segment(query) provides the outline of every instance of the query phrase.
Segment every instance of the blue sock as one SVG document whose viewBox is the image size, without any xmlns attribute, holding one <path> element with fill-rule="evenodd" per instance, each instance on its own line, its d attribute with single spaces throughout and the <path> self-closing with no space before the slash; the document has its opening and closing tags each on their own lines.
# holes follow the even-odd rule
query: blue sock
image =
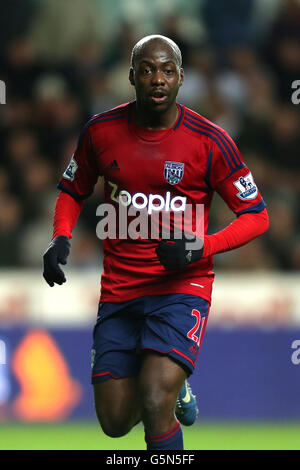
<svg viewBox="0 0 300 470">
<path fill-rule="evenodd" d="M 145 440 L 147 444 L 147 450 L 183 450 L 183 435 L 180 423 L 177 420 L 177 424 L 168 431 L 159 435 L 151 436 L 146 433 L 145 436 Z"/>
</svg>

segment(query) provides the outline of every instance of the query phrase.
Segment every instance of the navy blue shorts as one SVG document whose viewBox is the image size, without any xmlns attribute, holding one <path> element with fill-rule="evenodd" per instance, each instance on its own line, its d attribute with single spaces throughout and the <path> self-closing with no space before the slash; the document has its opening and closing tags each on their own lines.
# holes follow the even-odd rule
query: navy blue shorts
<svg viewBox="0 0 300 470">
<path fill-rule="evenodd" d="M 209 302 L 200 297 L 188 294 L 171 294 L 169 295 L 161 295 L 145 296 L 125 302 L 100 302 L 97 320 L 93 334 L 92 365 L 92 380 L 93 384 L 112 378 L 117 379 L 138 376 L 142 360 L 142 352 L 146 350 L 152 350 L 169 356 L 181 364 L 189 376 L 194 370 L 207 322 L 209 309 Z"/>
</svg>

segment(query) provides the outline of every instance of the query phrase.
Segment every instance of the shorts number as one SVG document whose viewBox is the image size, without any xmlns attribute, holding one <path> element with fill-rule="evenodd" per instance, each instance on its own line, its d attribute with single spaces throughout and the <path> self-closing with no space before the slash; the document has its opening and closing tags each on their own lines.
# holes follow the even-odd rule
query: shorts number
<svg viewBox="0 0 300 470">
<path fill-rule="evenodd" d="M 195 309 L 193 309 L 191 313 L 191 315 L 196 317 L 196 322 L 193 328 L 187 333 L 187 337 L 196 342 L 199 347 L 200 343 L 203 327 L 205 319 L 205 317 L 202 318 L 202 322 L 201 319 L 201 315 L 199 311 Z M 199 330 L 200 324 L 201 323 L 200 333 L 198 337 L 195 333 Z"/>
</svg>

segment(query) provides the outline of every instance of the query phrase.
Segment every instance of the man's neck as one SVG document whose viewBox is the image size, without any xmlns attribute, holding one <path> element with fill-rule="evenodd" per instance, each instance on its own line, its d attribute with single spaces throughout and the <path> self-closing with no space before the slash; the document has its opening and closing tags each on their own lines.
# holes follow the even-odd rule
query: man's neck
<svg viewBox="0 0 300 470">
<path fill-rule="evenodd" d="M 136 123 L 140 126 L 150 130 L 159 130 L 168 129 L 172 127 L 176 123 L 178 116 L 178 108 L 175 102 L 171 108 L 164 113 L 149 113 L 149 111 L 142 108 L 136 102 L 135 105 L 134 112 Z"/>
</svg>

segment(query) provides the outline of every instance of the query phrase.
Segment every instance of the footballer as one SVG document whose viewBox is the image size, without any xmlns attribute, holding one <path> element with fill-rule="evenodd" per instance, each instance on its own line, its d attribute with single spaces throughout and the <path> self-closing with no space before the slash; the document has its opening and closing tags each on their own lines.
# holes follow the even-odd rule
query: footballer
<svg viewBox="0 0 300 470">
<path fill-rule="evenodd" d="M 181 424 L 191 425 L 197 417 L 196 401 L 187 382 L 188 378 L 194 371 L 207 322 L 214 278 L 213 255 L 240 247 L 267 231 L 269 222 L 265 204 L 252 175 L 237 147 L 226 131 L 176 100 L 178 92 L 184 80 L 181 52 L 171 39 L 157 34 L 142 38 L 133 48 L 129 76 L 130 82 L 135 89 L 136 99 L 93 117 L 82 130 L 76 150 L 58 185 L 60 192 L 56 202 L 53 237 L 44 257 L 44 278 L 51 287 L 55 284 L 63 284 L 66 280 L 59 264 L 65 265 L 70 249 L 70 238 L 86 198 L 90 196 L 99 177 L 103 177 L 105 184 L 105 202 L 113 204 L 118 212 L 124 194 L 127 205 L 146 210 L 148 217 L 159 212 L 170 213 L 170 237 L 106 238 L 103 242 L 104 261 L 97 320 L 93 331 L 92 366 L 92 379 L 97 417 L 104 432 L 111 437 L 121 437 L 140 421 L 144 425 L 147 450 L 183 450 L 183 437 Z M 196 216 L 195 207 L 203 207 L 203 233 L 198 244 L 191 250 L 184 237 L 174 238 L 174 214 L 192 206 L 192 219 Z M 234 221 L 218 233 L 207 235 L 210 206 L 215 190 L 236 216 Z"/>
</svg>

